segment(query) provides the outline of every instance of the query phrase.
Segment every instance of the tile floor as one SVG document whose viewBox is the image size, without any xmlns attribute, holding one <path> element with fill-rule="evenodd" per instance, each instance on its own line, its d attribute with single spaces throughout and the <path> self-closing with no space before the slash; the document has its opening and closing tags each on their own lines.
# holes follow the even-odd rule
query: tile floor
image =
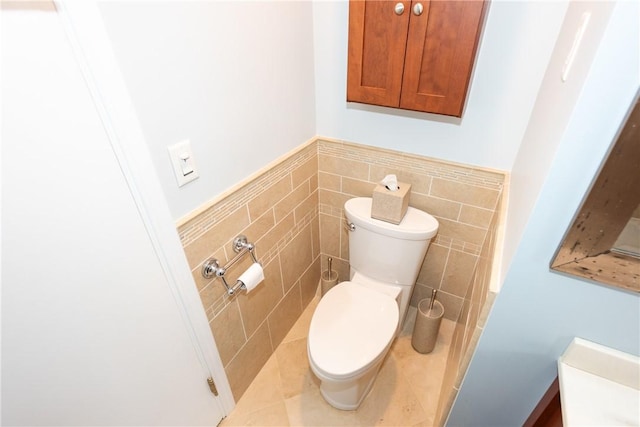
<svg viewBox="0 0 640 427">
<path fill-rule="evenodd" d="M 343 411 L 333 408 L 324 401 L 319 391 L 319 381 L 310 370 L 307 359 L 306 340 L 310 320 L 319 298 L 316 296 L 279 346 L 226 419 L 222 421 L 220 426 L 434 426 L 439 395 L 455 322 L 443 319 L 435 349 L 429 354 L 419 354 L 411 347 L 411 333 L 415 319 L 416 308 L 410 307 L 403 330 L 393 345 L 368 396 L 356 411 Z"/>
</svg>

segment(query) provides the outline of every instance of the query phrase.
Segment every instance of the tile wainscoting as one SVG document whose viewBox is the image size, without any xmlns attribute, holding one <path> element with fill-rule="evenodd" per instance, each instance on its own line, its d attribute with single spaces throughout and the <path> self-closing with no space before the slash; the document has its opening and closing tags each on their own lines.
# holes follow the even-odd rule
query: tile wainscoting
<svg viewBox="0 0 640 427">
<path fill-rule="evenodd" d="M 472 276 L 470 285 L 467 290 L 461 310 L 456 323 L 450 347 L 441 388 L 436 418 L 439 422 L 438 425 L 443 425 L 456 397 L 472 357 L 494 301 L 497 294 L 490 291 L 490 283 L 492 279 L 492 268 L 494 264 L 494 256 L 498 242 L 498 230 L 502 222 L 502 206 L 505 202 L 503 194 L 499 200 L 500 208 L 494 214 L 477 263 Z"/>
<path fill-rule="evenodd" d="M 317 137 L 218 199 L 178 226 L 178 231 L 236 401 L 240 398 L 315 295 L 321 271 L 330 255 L 342 281 L 349 278 L 348 237 L 344 224 L 343 202 L 354 196 L 371 196 L 374 185 L 387 174 L 395 173 L 401 181 L 412 183 L 411 206 L 427 211 L 439 220 L 440 229 L 427 254 L 411 302 L 415 306 L 420 299 L 428 297 L 434 288 L 439 290 L 439 299 L 444 304 L 447 318 L 456 321 L 463 308 L 481 258 L 485 240 L 490 233 L 505 179 L 504 173 L 440 161 L 420 156 Z M 210 257 L 216 257 L 223 265 L 235 255 L 231 243 L 238 234 L 244 234 L 256 247 L 256 252 L 265 269 L 265 282 L 248 294 L 243 292 L 233 297 L 228 296 L 220 279 L 206 280 L 199 274 L 203 263 Z M 230 284 L 249 266 L 250 256 L 229 270 L 227 274 Z"/>
<path fill-rule="evenodd" d="M 445 307 L 445 317 L 455 322 L 458 318 L 494 214 L 497 210 L 505 178 L 505 173 L 466 166 L 408 154 L 366 146 L 323 139 L 318 139 L 320 245 L 324 265 L 328 256 L 333 257 L 339 271 L 341 280 L 349 280 L 348 233 L 343 208 L 345 202 L 350 198 L 362 196 L 370 197 L 376 184 L 388 174 L 395 173 L 400 181 L 412 184 L 410 206 L 420 209 L 436 217 L 440 225 L 437 236 L 432 241 L 422 266 L 410 304 L 415 307 L 421 299 L 430 297 L 433 288 L 438 290 L 438 298 Z"/>
<path fill-rule="evenodd" d="M 177 228 L 218 348 L 235 400 L 239 399 L 286 335 L 315 294 L 320 274 L 317 174 L 317 144 L 313 142 L 305 145 L 272 167 L 244 183 Z M 254 244 L 257 257 L 264 267 L 265 281 L 250 293 L 241 292 L 231 297 L 227 295 L 220 278 L 208 280 L 201 276 L 202 264 L 210 257 L 216 257 L 222 266 L 235 256 L 231 242 L 241 233 Z M 225 276 L 229 283 L 234 283 L 239 275 L 250 266 L 251 258 L 247 255 L 243 261 L 233 266 Z"/>
</svg>

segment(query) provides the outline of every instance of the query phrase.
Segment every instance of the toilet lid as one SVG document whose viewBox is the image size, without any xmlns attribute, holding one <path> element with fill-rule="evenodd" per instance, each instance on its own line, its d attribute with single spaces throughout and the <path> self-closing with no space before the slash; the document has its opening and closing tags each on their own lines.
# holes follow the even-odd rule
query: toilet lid
<svg viewBox="0 0 640 427">
<path fill-rule="evenodd" d="M 333 286 L 320 300 L 311 321 L 308 339 L 309 353 L 316 367 L 334 377 L 350 376 L 366 367 L 379 357 L 394 337 L 399 319 L 399 311 L 396 301 L 387 295 L 349 281 Z"/>
</svg>

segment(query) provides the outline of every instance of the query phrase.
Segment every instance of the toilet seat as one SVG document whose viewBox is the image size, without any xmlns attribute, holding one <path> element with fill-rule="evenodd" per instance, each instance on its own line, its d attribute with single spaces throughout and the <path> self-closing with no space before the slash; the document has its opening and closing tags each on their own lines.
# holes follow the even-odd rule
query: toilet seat
<svg viewBox="0 0 640 427">
<path fill-rule="evenodd" d="M 311 321 L 308 339 L 308 351 L 312 365 L 317 374 L 334 379 L 345 379 L 353 377 L 366 370 L 384 356 L 395 335 L 399 318 L 399 310 L 395 299 L 387 295 L 347 280 L 335 286 L 325 294 L 318 304 Z"/>
</svg>

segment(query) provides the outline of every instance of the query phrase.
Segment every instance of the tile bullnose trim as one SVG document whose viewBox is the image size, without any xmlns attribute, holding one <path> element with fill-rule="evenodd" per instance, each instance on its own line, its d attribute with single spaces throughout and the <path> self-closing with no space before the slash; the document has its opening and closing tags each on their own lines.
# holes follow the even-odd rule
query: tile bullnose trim
<svg viewBox="0 0 640 427">
<path fill-rule="evenodd" d="M 304 143 L 270 163 L 261 169 L 176 221 L 176 224 L 183 246 L 188 245 L 209 229 L 234 208 L 246 202 L 265 185 L 277 176 L 284 175 L 315 155 L 335 155 L 384 166 L 423 173 L 482 187 L 492 188 L 501 191 L 508 176 L 508 172 L 432 158 L 425 156 L 372 146 L 320 136 L 314 136 Z"/>
<path fill-rule="evenodd" d="M 362 154 L 365 153 L 366 160 L 378 165 L 389 165 L 389 159 L 385 156 L 379 156 L 380 153 L 396 158 L 396 163 L 400 162 L 399 166 L 406 166 L 416 162 L 425 163 L 434 166 L 436 170 L 443 170 L 450 169 L 451 178 L 458 178 L 466 176 L 473 176 L 480 183 L 484 182 L 488 186 L 492 186 L 498 185 L 499 189 L 508 174 L 507 171 L 475 165 L 471 165 L 447 160 L 430 157 L 418 154 L 389 149 L 321 136 L 317 136 L 316 139 L 318 146 L 318 154 L 323 154 L 330 155 L 333 153 L 338 153 L 349 158 L 353 157 L 362 159 Z M 369 155 L 366 153 L 374 153 Z"/>
<path fill-rule="evenodd" d="M 227 214 L 244 205 L 267 188 L 274 181 L 282 178 L 317 155 L 317 148 L 315 144 L 315 139 L 308 141 L 229 189 L 223 193 L 182 218 L 176 223 L 181 242 L 185 247 L 194 241 L 224 218 Z"/>
<path fill-rule="evenodd" d="M 274 160 L 241 181 L 235 184 L 210 200 L 204 203 L 195 209 L 176 220 L 176 227 L 180 229 L 184 227 L 189 223 L 215 206 L 226 201 L 226 199 L 232 197 L 238 192 L 257 181 L 262 181 L 266 175 L 268 175 L 305 150 L 311 148 L 312 154 L 316 154 L 316 150 L 317 136 L 310 139 Z"/>
</svg>

